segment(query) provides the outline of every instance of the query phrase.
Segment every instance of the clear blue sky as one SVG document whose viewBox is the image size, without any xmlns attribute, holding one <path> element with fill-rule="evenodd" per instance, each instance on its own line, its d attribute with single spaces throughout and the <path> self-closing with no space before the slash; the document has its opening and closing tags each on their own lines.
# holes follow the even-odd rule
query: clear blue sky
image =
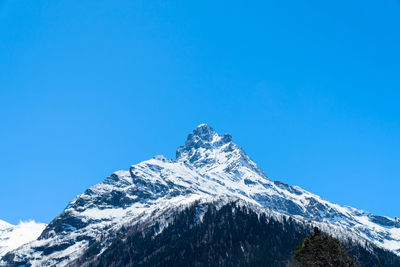
<svg viewBox="0 0 400 267">
<path fill-rule="evenodd" d="M 206 121 L 221 133 L 231 133 L 235 141 L 262 167 L 272 180 L 281 180 L 292 185 L 298 185 L 331 201 L 393 217 L 400 214 L 400 2 L 394 0 L 382 1 L 363 0 L 313 1 L 276 0 L 270 1 L 126 1 L 48 1 L 0 0 L 0 219 L 16 223 L 21 219 L 48 222 L 63 210 L 69 201 L 89 187 L 101 181 L 111 173 L 159 154 L 174 158 L 176 149 L 196 125 Z"/>
</svg>

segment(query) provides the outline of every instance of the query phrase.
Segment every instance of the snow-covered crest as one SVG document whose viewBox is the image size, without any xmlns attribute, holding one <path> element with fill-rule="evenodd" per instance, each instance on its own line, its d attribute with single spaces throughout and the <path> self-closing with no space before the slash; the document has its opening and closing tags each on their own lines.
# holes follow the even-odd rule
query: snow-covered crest
<svg viewBox="0 0 400 267">
<path fill-rule="evenodd" d="M 0 230 L 2 230 L 6 228 L 8 228 L 12 226 L 11 224 L 2 220 L 0 220 Z"/>
<path fill-rule="evenodd" d="M 34 240 L 38 238 L 41 233 L 44 229 L 46 225 L 42 223 L 36 223 L 35 221 L 21 222 L 17 225 L 13 225 L 4 221 L 0 220 L 0 257 L 9 251 L 17 248 L 22 245 Z"/>
<path fill-rule="evenodd" d="M 234 143 L 230 134 L 221 135 L 215 132 L 213 128 L 207 124 L 201 124 L 192 131 L 188 136 L 185 144 L 177 149 L 176 154 L 177 161 L 182 162 L 197 169 L 202 173 L 207 173 L 211 171 L 216 172 L 227 172 L 237 174 L 236 178 L 240 179 L 240 172 L 241 168 L 246 168 L 266 179 L 268 178 L 265 174 L 244 151 L 241 147 Z"/>
</svg>

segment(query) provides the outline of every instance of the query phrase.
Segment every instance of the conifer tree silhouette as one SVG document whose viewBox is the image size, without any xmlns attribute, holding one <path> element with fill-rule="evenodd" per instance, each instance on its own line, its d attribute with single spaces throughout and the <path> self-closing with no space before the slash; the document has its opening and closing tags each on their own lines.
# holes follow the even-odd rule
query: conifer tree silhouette
<svg viewBox="0 0 400 267">
<path fill-rule="evenodd" d="M 338 240 L 332 237 L 327 234 L 323 233 L 316 227 L 314 229 L 314 233 L 307 236 L 296 249 L 294 254 L 294 258 L 300 267 L 326 267 L 330 266 L 335 267 L 351 267 L 356 266 L 354 262 L 349 258 L 345 255 L 344 250 Z"/>
</svg>

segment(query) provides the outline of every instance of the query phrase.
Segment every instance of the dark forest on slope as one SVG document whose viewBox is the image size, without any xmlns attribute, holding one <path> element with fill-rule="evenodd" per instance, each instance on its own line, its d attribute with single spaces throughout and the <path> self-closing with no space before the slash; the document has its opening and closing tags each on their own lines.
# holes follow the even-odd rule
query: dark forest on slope
<svg viewBox="0 0 400 267">
<path fill-rule="evenodd" d="M 158 235 L 153 235 L 159 228 L 158 224 L 144 232 L 133 229 L 125 229 L 120 232 L 120 238 L 116 238 L 110 247 L 98 256 L 101 248 L 99 243 L 94 243 L 79 260 L 74 262 L 72 266 L 162 266 L 296 266 L 293 256 L 296 246 L 309 234 L 313 231 L 312 227 L 301 225 L 291 219 L 280 221 L 264 214 L 259 214 L 244 206 L 238 206 L 234 201 L 218 209 L 210 203 L 201 223 L 196 223 L 197 208 L 193 206 L 175 215 L 174 221 L 170 224 Z M 344 247 L 347 255 L 359 266 L 400 266 L 400 257 L 390 252 L 368 244 L 369 251 L 362 246 L 345 242 Z"/>
</svg>

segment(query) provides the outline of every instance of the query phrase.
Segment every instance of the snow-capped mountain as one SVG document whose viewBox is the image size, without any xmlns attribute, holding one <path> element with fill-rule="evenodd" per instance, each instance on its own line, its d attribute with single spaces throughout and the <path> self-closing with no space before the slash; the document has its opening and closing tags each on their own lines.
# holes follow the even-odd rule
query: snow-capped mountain
<svg viewBox="0 0 400 267">
<path fill-rule="evenodd" d="M 132 166 L 128 171 L 117 171 L 98 184 L 90 188 L 70 202 L 66 209 L 48 225 L 38 239 L 7 254 L 2 260 L 2 265 L 30 264 L 34 266 L 49 265 L 65 266 L 78 258 L 95 242 L 103 244 L 100 254 L 110 245 L 111 241 L 121 228 L 139 224 L 143 229 L 158 224 L 160 233 L 170 223 L 174 213 L 181 210 L 197 201 L 201 203 L 218 202 L 224 203 L 234 199 L 238 200 L 261 212 L 267 213 L 274 217 L 289 216 L 298 222 L 311 223 L 339 238 L 349 238 L 360 244 L 371 243 L 400 255 L 400 220 L 387 217 L 374 215 L 368 212 L 332 203 L 297 186 L 291 186 L 279 181 L 271 181 L 267 176 L 238 145 L 233 142 L 231 135 L 219 135 L 208 125 L 202 124 L 190 133 L 184 145 L 177 149 L 175 160 L 159 156 Z"/>
<path fill-rule="evenodd" d="M 17 248 L 22 245 L 37 239 L 40 235 L 46 226 L 46 224 L 40 223 L 36 223 L 35 221 L 21 222 L 17 225 L 13 225 L 1 220 L 0 221 L 0 257 L 12 250 Z"/>
</svg>

